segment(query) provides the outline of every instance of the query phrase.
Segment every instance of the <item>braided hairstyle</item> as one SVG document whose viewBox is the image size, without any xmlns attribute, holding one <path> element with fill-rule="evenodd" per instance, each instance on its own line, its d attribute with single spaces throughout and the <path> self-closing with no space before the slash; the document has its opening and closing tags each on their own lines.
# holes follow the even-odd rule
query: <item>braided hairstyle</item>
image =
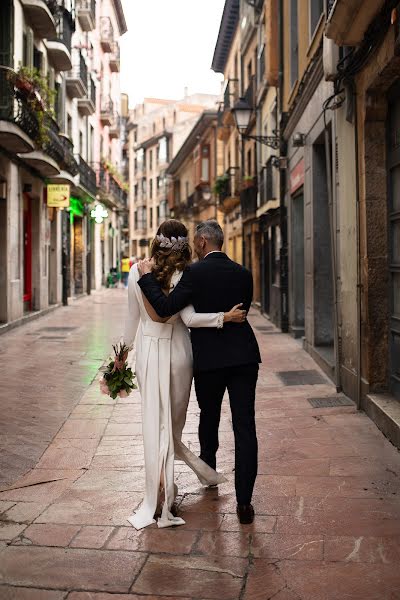
<svg viewBox="0 0 400 600">
<path fill-rule="evenodd" d="M 151 245 L 151 256 L 154 260 L 155 264 L 153 268 L 153 272 L 156 278 L 160 283 L 163 289 L 169 289 L 172 276 L 175 270 L 182 271 L 192 262 L 192 252 L 189 244 L 185 244 L 184 247 L 178 250 L 177 249 L 161 247 L 159 239 L 156 236 Z M 163 222 L 160 226 L 157 232 L 157 236 L 162 235 L 170 239 L 173 237 L 177 239 L 180 237 L 188 237 L 188 231 L 184 224 L 174 219 L 170 219 Z"/>
</svg>

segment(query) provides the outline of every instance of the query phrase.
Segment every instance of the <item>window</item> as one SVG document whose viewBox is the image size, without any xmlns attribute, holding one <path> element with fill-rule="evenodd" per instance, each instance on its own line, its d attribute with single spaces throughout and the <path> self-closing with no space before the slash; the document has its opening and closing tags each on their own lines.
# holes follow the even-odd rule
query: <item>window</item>
<svg viewBox="0 0 400 600">
<path fill-rule="evenodd" d="M 204 182 L 208 183 L 210 179 L 209 169 L 210 157 L 210 149 L 208 145 L 202 147 L 201 153 L 202 157 L 201 162 L 201 182 Z"/>
<path fill-rule="evenodd" d="M 68 136 L 72 141 L 72 116 L 69 114 L 67 114 L 67 132 Z"/>
<path fill-rule="evenodd" d="M 153 226 L 153 209 L 151 206 L 149 212 L 149 216 L 150 228 L 154 227 Z"/>
<path fill-rule="evenodd" d="M 149 168 L 151 172 L 153 169 L 153 152 L 154 151 L 150 150 L 149 155 Z"/>
<path fill-rule="evenodd" d="M 160 139 L 158 147 L 158 161 L 159 163 L 163 163 L 168 162 L 168 141 L 166 137 L 164 137 Z"/>
<path fill-rule="evenodd" d="M 135 210 L 134 215 L 134 229 L 136 230 L 138 227 L 138 212 L 139 211 Z"/>
<path fill-rule="evenodd" d="M 292 88 L 296 82 L 298 78 L 298 10 L 298 0 L 290 0 L 290 83 Z"/>
<path fill-rule="evenodd" d="M 136 156 L 136 166 L 137 170 L 142 170 L 144 165 L 144 152 L 143 148 L 141 148 L 137 151 Z"/>
<path fill-rule="evenodd" d="M 187 180 L 185 183 L 185 194 L 186 200 L 189 196 L 189 183 Z"/>
<path fill-rule="evenodd" d="M 153 199 L 153 181 L 154 180 L 150 179 L 149 184 L 149 195 L 150 199 Z"/>
<path fill-rule="evenodd" d="M 280 227 L 273 227 L 272 230 L 272 281 L 273 285 L 280 286 L 280 256 L 281 242 Z"/>
<path fill-rule="evenodd" d="M 320 19 L 321 15 L 324 10 L 324 0 L 310 0 L 310 37 L 314 36 L 315 31 Z"/>
</svg>

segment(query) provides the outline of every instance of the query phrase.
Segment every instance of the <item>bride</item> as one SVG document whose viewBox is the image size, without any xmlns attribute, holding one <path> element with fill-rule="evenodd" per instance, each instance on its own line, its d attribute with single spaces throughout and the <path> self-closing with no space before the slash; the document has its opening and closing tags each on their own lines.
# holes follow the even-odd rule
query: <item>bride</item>
<svg viewBox="0 0 400 600">
<path fill-rule="evenodd" d="M 141 507 L 127 520 L 137 529 L 141 529 L 155 522 L 157 507 L 163 499 L 161 517 L 157 520 L 158 527 L 166 527 L 184 524 L 184 520 L 172 514 L 171 510 L 177 493 L 177 488 L 174 482 L 174 458 L 184 461 L 196 474 L 202 484 L 206 486 L 219 484 L 227 480 L 186 448 L 182 441 L 182 432 L 185 422 L 192 381 L 192 352 L 189 329 L 195 327 L 223 327 L 224 322 L 243 322 L 246 313 L 236 306 L 228 313 L 214 313 L 200 314 L 195 312 L 193 306 L 188 306 L 178 314 L 167 320 L 160 318 L 143 295 L 138 284 L 140 275 L 136 264 L 129 273 L 128 292 L 128 314 L 123 341 L 131 347 L 136 337 L 136 376 L 142 400 L 142 422 L 145 470 L 145 493 Z M 153 260 L 153 272 L 167 294 L 177 285 L 185 268 L 191 263 L 191 249 L 188 242 L 187 229 L 181 222 L 170 219 L 161 225 L 151 247 L 151 256 Z"/>
</svg>

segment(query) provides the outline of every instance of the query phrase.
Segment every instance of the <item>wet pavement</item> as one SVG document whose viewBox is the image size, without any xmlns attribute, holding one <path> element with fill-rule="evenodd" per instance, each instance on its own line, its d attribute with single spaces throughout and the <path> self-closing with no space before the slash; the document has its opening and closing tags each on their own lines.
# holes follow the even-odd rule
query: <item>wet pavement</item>
<svg viewBox="0 0 400 600">
<path fill-rule="evenodd" d="M 180 513 L 187 525 L 163 530 L 152 527 L 137 533 L 126 520 L 142 498 L 144 482 L 139 393 L 115 401 L 99 394 L 96 372 L 121 332 L 125 309 L 125 291 L 111 290 L 73 304 L 0 338 L 1 355 L 12 371 L 0 376 L 2 388 L 2 490 L 0 494 L 0 600 L 171 600 L 175 598 L 197 600 L 400 600 L 400 504 L 399 491 L 400 455 L 366 416 L 351 406 L 313 408 L 308 399 L 338 397 L 332 385 L 294 339 L 279 333 L 254 310 L 251 318 L 261 346 L 263 358 L 257 396 L 257 422 L 260 452 L 259 471 L 254 500 L 257 516 L 252 526 L 240 526 L 236 517 L 233 481 L 234 447 L 228 404 L 224 405 L 217 467 L 229 480 L 217 490 L 204 490 L 184 464 L 176 463 Z M 184 434 L 185 442 L 198 452 L 197 433 L 198 409 L 193 395 Z M 77 327 L 73 330 L 49 331 L 47 327 Z"/>
</svg>

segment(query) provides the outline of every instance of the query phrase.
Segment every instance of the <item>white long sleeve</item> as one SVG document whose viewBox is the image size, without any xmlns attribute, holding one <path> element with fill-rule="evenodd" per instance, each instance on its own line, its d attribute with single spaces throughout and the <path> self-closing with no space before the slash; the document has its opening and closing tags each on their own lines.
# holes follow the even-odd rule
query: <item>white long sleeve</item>
<svg viewBox="0 0 400 600">
<path fill-rule="evenodd" d="M 223 327 L 224 319 L 224 312 L 216 313 L 197 313 L 192 305 L 189 305 L 180 311 L 180 315 L 183 321 L 188 328 L 217 328 L 221 329 Z"/>
<path fill-rule="evenodd" d="M 129 274 L 128 283 L 128 314 L 125 323 L 123 338 L 124 343 L 128 346 L 132 346 L 134 342 L 140 320 L 140 311 L 139 304 L 135 290 L 135 280 L 134 267 L 132 267 Z"/>
</svg>

